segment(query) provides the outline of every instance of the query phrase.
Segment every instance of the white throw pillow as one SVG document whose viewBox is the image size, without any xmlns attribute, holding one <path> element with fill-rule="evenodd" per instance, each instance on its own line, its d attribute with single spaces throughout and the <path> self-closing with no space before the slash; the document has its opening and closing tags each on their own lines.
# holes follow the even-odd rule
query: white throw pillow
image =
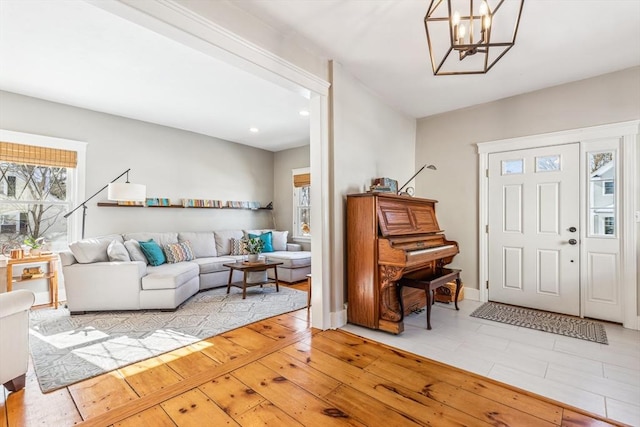
<svg viewBox="0 0 640 427">
<path fill-rule="evenodd" d="M 148 265 L 148 261 L 141 249 L 138 241 L 132 239 L 125 241 L 124 245 L 127 250 L 132 261 L 141 261 Z"/>
<path fill-rule="evenodd" d="M 124 244 L 114 239 L 107 247 L 107 254 L 110 261 L 131 261 L 129 254 Z"/>
<path fill-rule="evenodd" d="M 287 247 L 288 231 L 272 231 L 272 244 L 274 251 L 286 251 Z"/>
<path fill-rule="evenodd" d="M 87 239 L 74 242 L 69 245 L 71 251 L 78 262 L 84 264 L 89 263 L 110 261 L 107 254 L 107 248 L 111 242 L 111 240 L 102 240 L 93 238 L 95 239 Z"/>
</svg>

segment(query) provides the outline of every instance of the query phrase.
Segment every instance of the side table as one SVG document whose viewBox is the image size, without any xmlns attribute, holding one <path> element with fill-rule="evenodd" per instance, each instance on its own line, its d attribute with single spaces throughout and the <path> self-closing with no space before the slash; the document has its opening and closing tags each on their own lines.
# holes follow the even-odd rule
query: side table
<svg viewBox="0 0 640 427">
<path fill-rule="evenodd" d="M 27 256 L 18 259 L 8 258 L 6 264 L 7 292 L 12 291 L 14 283 L 43 279 L 48 281 L 50 300 L 49 304 L 34 306 L 34 308 L 47 306 L 57 308 L 59 303 L 58 298 L 58 285 L 57 264 L 58 258 L 57 254 L 52 253 L 38 256 Z M 48 264 L 48 271 L 41 276 L 28 278 L 24 278 L 21 276 L 13 277 L 13 270 L 14 266 L 26 264 Z"/>
</svg>

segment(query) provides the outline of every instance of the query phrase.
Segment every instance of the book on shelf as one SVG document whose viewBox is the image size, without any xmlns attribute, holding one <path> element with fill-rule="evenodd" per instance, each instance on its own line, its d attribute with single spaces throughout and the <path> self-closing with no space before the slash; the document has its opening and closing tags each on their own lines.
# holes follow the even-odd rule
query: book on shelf
<svg viewBox="0 0 640 427">
<path fill-rule="evenodd" d="M 227 201 L 227 205 L 232 208 L 256 209 L 258 209 L 261 207 L 260 202 L 252 201 Z"/>
<path fill-rule="evenodd" d="M 146 201 L 146 206 L 159 206 L 166 207 L 171 206 L 171 202 L 169 198 L 147 198 Z"/>
<path fill-rule="evenodd" d="M 182 206 L 186 208 L 190 207 L 199 208 L 220 208 L 224 206 L 224 202 L 220 200 L 208 199 L 182 199 Z"/>
</svg>

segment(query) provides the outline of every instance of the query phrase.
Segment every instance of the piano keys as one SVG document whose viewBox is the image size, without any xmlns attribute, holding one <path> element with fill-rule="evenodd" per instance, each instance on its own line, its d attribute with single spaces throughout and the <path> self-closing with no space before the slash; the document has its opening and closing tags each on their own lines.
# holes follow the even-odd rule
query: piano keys
<svg viewBox="0 0 640 427">
<path fill-rule="evenodd" d="M 403 331 L 403 316 L 414 310 L 427 306 L 425 292 L 408 287 L 402 288 L 403 306 L 398 298 L 398 282 L 403 278 L 418 280 L 425 278 L 432 280 L 444 266 L 450 263 L 459 251 L 457 242 L 447 240 L 438 224 L 435 212 L 435 200 L 399 196 L 391 193 L 364 193 L 347 195 L 347 283 L 348 299 L 347 314 L 348 322 L 397 334 Z"/>
</svg>

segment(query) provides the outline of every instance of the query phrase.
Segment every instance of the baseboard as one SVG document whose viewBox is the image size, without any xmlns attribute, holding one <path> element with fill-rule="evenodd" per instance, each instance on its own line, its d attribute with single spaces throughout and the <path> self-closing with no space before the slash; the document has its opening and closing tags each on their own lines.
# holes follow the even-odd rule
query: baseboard
<svg viewBox="0 0 640 427">
<path fill-rule="evenodd" d="M 480 293 L 479 289 L 469 288 L 465 287 L 464 290 L 464 298 L 467 299 L 476 301 L 480 301 Z"/>
<path fill-rule="evenodd" d="M 331 312 L 330 315 L 331 322 L 330 325 L 330 329 L 336 329 L 346 325 L 347 321 L 346 309 L 335 312 Z"/>
<path fill-rule="evenodd" d="M 636 322 L 633 321 L 625 323 L 622 325 L 626 328 L 634 330 L 640 330 L 640 316 L 638 316 L 634 319 L 635 321 Z"/>
</svg>

